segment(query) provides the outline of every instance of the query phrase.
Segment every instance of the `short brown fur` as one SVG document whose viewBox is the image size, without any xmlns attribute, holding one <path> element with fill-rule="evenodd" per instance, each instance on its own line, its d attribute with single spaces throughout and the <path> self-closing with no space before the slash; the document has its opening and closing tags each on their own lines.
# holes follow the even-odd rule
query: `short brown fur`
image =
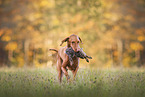
<svg viewBox="0 0 145 97">
<path fill-rule="evenodd" d="M 74 64 L 72 65 L 70 65 L 69 57 L 68 56 L 65 52 L 65 51 L 68 47 L 72 47 L 72 49 L 76 52 L 80 49 L 79 45 L 80 41 L 82 44 L 82 42 L 81 38 L 76 35 L 72 34 L 72 35 L 68 37 L 63 40 L 62 41 L 61 45 L 65 42 L 67 42 L 67 46 L 60 48 L 58 52 L 57 60 L 57 64 L 58 78 L 60 83 L 62 80 L 63 73 L 66 77 L 67 78 L 67 82 L 68 81 L 70 77 L 69 76 L 67 70 L 68 69 L 72 71 L 73 75 L 73 79 L 74 79 L 76 75 L 79 68 L 79 58 L 75 56 L 74 58 L 73 56 L 73 60 Z M 53 50 L 52 48 L 51 50 Z M 55 49 L 54 51 L 56 51 Z"/>
</svg>

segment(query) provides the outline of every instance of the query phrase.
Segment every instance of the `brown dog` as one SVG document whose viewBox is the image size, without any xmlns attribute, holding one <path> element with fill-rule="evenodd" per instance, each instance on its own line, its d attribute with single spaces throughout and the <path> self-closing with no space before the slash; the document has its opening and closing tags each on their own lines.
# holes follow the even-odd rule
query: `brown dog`
<svg viewBox="0 0 145 97">
<path fill-rule="evenodd" d="M 63 74 L 64 73 L 67 79 L 67 81 L 69 80 L 69 76 L 67 70 L 68 69 L 72 71 L 73 75 L 73 79 L 74 79 L 79 68 L 79 58 L 75 56 L 74 55 L 73 60 L 74 64 L 72 65 L 70 65 L 69 57 L 68 56 L 65 52 L 65 51 L 68 47 L 72 47 L 72 49 L 76 52 L 80 49 L 79 45 L 80 41 L 82 44 L 82 42 L 81 38 L 76 35 L 72 34 L 72 35 L 64 39 L 60 45 L 60 46 L 65 42 L 67 42 L 67 46 L 60 48 L 59 51 L 58 51 L 54 49 L 49 49 L 52 50 L 53 50 L 57 52 L 58 53 L 57 60 L 57 64 L 58 78 L 60 82 L 61 82 Z"/>
</svg>

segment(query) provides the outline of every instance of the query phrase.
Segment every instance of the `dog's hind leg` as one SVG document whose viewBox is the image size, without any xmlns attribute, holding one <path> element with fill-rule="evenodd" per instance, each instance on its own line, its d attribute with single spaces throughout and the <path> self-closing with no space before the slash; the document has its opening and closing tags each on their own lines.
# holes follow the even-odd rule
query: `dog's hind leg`
<svg viewBox="0 0 145 97">
<path fill-rule="evenodd" d="M 61 83 L 63 75 L 63 73 L 61 69 L 62 60 L 61 59 L 58 54 L 57 65 L 58 77 L 59 82 Z"/>
</svg>

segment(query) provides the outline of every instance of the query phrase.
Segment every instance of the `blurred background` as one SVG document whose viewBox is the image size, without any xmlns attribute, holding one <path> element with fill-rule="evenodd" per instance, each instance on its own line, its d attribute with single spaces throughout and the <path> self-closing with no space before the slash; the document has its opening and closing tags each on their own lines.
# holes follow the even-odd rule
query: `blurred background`
<svg viewBox="0 0 145 97">
<path fill-rule="evenodd" d="M 56 62 L 56 55 L 54 52 L 50 52 L 49 48 L 59 49 L 61 41 L 66 37 L 72 34 L 76 34 L 82 38 L 83 44 L 79 44 L 87 54 L 93 57 L 89 64 L 85 60 L 81 60 L 80 65 L 82 67 L 102 68 L 121 67 L 145 67 L 145 0 L 0 0 L 0 67 L 4 66 L 9 67 L 13 66 L 16 67 L 23 67 L 27 66 L 34 67 L 38 67 L 55 66 Z M 65 46 L 66 42 L 62 45 Z"/>
</svg>

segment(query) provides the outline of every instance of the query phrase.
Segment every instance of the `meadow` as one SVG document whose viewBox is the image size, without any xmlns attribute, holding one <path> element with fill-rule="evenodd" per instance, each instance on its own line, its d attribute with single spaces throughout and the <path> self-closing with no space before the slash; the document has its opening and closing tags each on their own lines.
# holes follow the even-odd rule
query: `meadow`
<svg viewBox="0 0 145 97">
<path fill-rule="evenodd" d="M 63 81 L 60 85 L 57 79 L 57 73 L 55 68 L 35 69 L 20 69 L 12 68 L 10 69 L 6 68 L 1 68 L 0 71 L 0 97 L 145 97 L 145 70 L 134 70 L 136 71 L 129 69 L 86 69 L 80 68 L 76 77 L 76 80 L 69 83 L 68 84 L 65 77 L 63 77 Z M 72 76 L 72 75 L 71 72 L 68 73 Z"/>
</svg>

